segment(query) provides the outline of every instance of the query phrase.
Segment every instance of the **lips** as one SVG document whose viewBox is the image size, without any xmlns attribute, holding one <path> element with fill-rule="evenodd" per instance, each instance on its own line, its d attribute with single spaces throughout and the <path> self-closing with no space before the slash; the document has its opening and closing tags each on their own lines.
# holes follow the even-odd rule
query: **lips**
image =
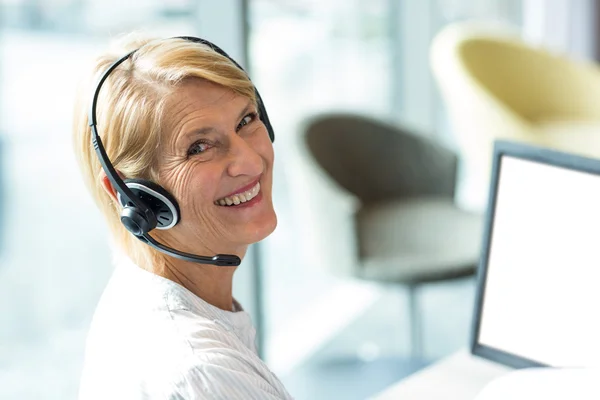
<svg viewBox="0 0 600 400">
<path fill-rule="evenodd" d="M 224 206 L 238 205 L 242 203 L 248 202 L 258 195 L 260 191 L 260 177 L 253 182 L 238 189 L 224 197 L 219 199 L 214 202 L 215 205 Z"/>
<path fill-rule="evenodd" d="M 260 190 L 260 184 L 258 181 L 255 186 L 246 191 L 242 192 L 217 200 L 215 204 L 222 206 L 228 206 L 237 205 L 248 202 L 255 198 L 259 194 Z"/>
</svg>

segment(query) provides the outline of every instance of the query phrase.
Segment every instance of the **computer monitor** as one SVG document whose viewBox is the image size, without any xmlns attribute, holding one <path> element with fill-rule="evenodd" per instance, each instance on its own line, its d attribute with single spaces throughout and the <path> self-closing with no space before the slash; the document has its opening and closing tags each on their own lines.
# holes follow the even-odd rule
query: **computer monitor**
<svg viewBox="0 0 600 400">
<path fill-rule="evenodd" d="M 570 367 L 600 366 L 600 161 L 537 147 L 509 142 L 496 142 L 494 150 L 492 176 L 480 266 L 478 272 L 477 291 L 471 342 L 471 350 L 473 354 L 517 368 L 537 366 Z"/>
</svg>

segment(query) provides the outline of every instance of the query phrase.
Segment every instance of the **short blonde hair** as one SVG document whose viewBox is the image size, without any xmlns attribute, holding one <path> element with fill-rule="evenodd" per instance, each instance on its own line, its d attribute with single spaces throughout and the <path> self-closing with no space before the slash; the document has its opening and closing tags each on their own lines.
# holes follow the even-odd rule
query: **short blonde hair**
<svg viewBox="0 0 600 400">
<path fill-rule="evenodd" d="M 184 39 L 156 39 L 130 33 L 114 43 L 110 51 L 96 59 L 89 74 L 80 85 L 74 111 L 74 145 L 80 167 L 86 184 L 96 203 L 104 215 L 115 240 L 134 261 L 146 264 L 156 261 L 157 253 L 131 235 L 120 222 L 120 206 L 104 191 L 100 178 L 101 166 L 91 142 L 91 130 L 88 124 L 88 113 L 93 92 L 102 73 L 117 59 L 134 50 L 138 49 L 131 57 L 114 70 L 103 84 L 97 104 L 97 120 L 99 133 L 106 151 L 116 170 L 128 178 L 148 179 L 160 184 L 156 167 L 166 96 L 171 93 L 187 78 L 199 78 L 223 86 L 249 99 L 256 104 L 254 87 L 245 73 L 230 60 L 205 45 Z"/>
</svg>

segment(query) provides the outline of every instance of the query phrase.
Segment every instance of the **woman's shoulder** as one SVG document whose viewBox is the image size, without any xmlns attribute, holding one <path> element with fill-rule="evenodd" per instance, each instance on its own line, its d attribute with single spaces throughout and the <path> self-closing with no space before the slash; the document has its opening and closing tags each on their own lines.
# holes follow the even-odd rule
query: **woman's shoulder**
<svg viewBox="0 0 600 400">
<path fill-rule="evenodd" d="M 99 301 L 94 314 L 88 336 L 88 342 L 123 342 L 133 347 L 143 346 L 147 341 L 163 343 L 163 347 L 169 343 L 188 350 L 194 350 L 190 344 L 191 339 L 214 338 L 226 339 L 228 332 L 252 324 L 246 313 L 226 313 L 203 302 L 189 291 L 176 283 L 145 271 L 140 268 L 120 265 L 115 270 Z"/>
<path fill-rule="evenodd" d="M 201 317 L 189 310 L 161 308 L 145 317 L 133 316 L 127 321 L 111 327 L 99 325 L 90 331 L 82 377 L 80 400 L 107 399 L 167 398 L 172 399 L 200 398 L 207 399 L 290 399 L 282 384 L 242 338 L 222 321 Z"/>
<path fill-rule="evenodd" d="M 88 336 L 82 384 L 82 389 L 90 393 L 109 382 L 111 386 L 133 388 L 141 385 L 149 390 L 162 392 L 172 385 L 176 387 L 191 387 L 217 385 L 213 381 L 224 371 L 250 381 L 257 380 L 255 384 L 261 387 L 273 379 L 269 371 L 256 354 L 254 330 L 249 317 L 245 312 L 226 312 L 205 304 L 178 287 L 151 277 L 151 282 L 146 281 L 142 273 L 142 279 L 131 281 L 131 277 L 120 276 L 121 271 L 116 271 L 104 292 L 96 311 Z"/>
<path fill-rule="evenodd" d="M 134 270 L 117 267 L 102 295 L 93 317 L 87 340 L 87 353 L 104 359 L 113 354 L 123 361 L 129 358 L 136 360 L 155 359 L 170 360 L 177 365 L 183 358 L 196 357 L 200 360 L 206 352 L 216 349 L 234 352 L 246 357 L 255 355 L 255 332 L 249 315 L 244 312 L 226 312 L 204 302 L 192 293 L 175 283 L 141 270 Z"/>
<path fill-rule="evenodd" d="M 291 399 L 284 386 L 272 372 L 261 362 L 248 363 L 232 354 L 215 349 L 204 351 L 200 357 L 190 357 L 180 360 L 179 364 L 148 363 L 136 369 L 124 368 L 118 364 L 108 371 L 102 371 L 85 366 L 81 383 L 79 400 L 122 399 L 191 399 L 195 398 L 210 399 L 251 399 L 274 400 Z"/>
</svg>

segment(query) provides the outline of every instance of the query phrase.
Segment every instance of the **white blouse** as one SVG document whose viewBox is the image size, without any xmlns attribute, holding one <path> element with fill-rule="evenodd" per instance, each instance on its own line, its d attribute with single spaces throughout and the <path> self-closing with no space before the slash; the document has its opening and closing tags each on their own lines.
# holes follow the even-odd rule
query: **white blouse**
<svg viewBox="0 0 600 400">
<path fill-rule="evenodd" d="M 257 356 L 254 329 L 249 315 L 235 302 L 233 312 L 224 311 L 207 303 L 180 285 L 144 270 L 130 263 L 124 263 L 117 267 L 97 307 L 88 336 L 79 396 L 79 400 L 194 399 L 291 399 L 283 385 Z"/>
</svg>

